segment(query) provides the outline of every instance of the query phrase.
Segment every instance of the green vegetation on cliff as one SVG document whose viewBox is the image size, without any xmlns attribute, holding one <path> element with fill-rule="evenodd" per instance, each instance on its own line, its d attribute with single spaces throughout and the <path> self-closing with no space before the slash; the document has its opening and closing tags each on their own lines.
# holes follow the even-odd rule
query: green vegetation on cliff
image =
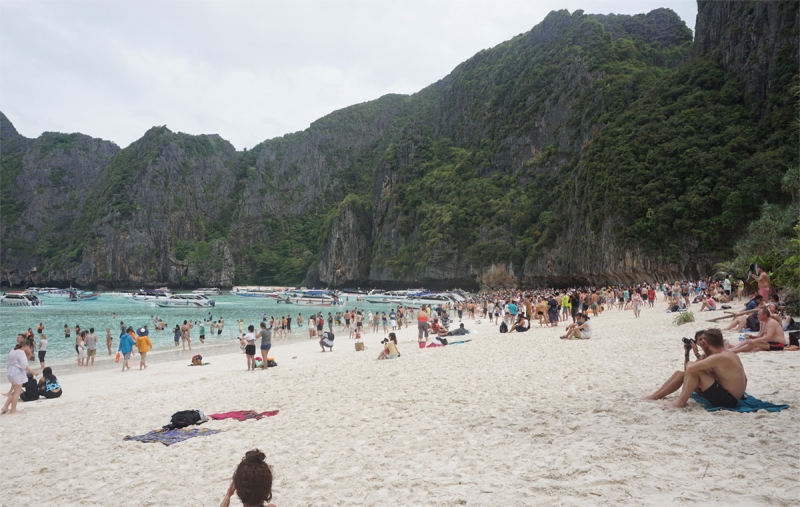
<svg viewBox="0 0 800 507">
<path fill-rule="evenodd" d="M 0 202 L 4 231 L 3 260 L 13 257 L 21 271 L 35 265 L 69 276 L 99 277 L 104 281 L 145 280 L 168 283 L 226 279 L 241 283 L 298 285 L 319 264 L 337 271 L 333 262 L 318 262 L 335 245 L 327 240 L 334 220 L 346 209 L 357 209 L 358 221 L 336 220 L 342 242 L 357 240 L 359 259 L 336 259 L 364 267 L 380 281 L 466 280 L 494 263 L 513 267 L 513 276 L 523 280 L 530 266 L 541 265 L 530 280 L 556 272 L 576 280 L 633 248 L 656 266 L 669 265 L 682 272 L 738 255 L 770 259 L 780 282 L 789 284 L 796 262 L 778 260 L 792 245 L 791 198 L 780 189 L 790 167 L 799 167 L 795 110 L 789 89 L 797 79 L 797 27 L 785 21 L 770 40 L 775 49 L 759 49 L 771 85 L 762 101 L 749 97 L 751 87 L 719 52 L 698 53 L 689 30 L 671 10 L 659 9 L 646 15 L 627 16 L 553 12 L 531 31 L 475 55 L 442 80 L 410 96 L 392 95 L 337 111 L 313 123 L 307 130 L 266 141 L 241 153 L 216 135 L 191 136 L 155 126 L 140 140 L 114 155 L 88 189 L 81 209 L 66 210 L 35 223 L 17 224 L 24 201 L 9 183 L 19 174 L 25 151 L 10 144 L 2 150 Z M 749 252 L 757 235 L 759 224 L 774 221 L 780 245 L 766 253 Z M 706 26 L 718 22 L 711 5 L 702 5 L 698 31 L 733 36 L 736 26 Z M 79 138 L 49 133 L 36 141 L 41 152 L 67 151 Z M 68 180 L 61 168 L 53 168 L 46 181 L 59 190 Z M 231 257 L 236 270 L 227 278 L 217 273 Z M 752 37 L 762 37 L 762 28 L 744 27 Z M 330 273 L 319 273 L 319 281 L 331 280 Z M 351 275 L 366 281 L 368 272 Z"/>
</svg>

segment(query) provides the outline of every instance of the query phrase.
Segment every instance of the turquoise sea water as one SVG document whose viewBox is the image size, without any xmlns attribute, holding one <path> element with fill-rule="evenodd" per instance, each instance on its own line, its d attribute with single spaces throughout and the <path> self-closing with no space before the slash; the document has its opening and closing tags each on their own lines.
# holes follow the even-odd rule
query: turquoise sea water
<svg viewBox="0 0 800 507">
<path fill-rule="evenodd" d="M 210 310 L 214 321 L 223 316 L 225 323 L 223 334 L 211 336 L 210 323 L 205 326 L 206 344 L 229 342 L 239 336 L 237 320 L 244 319 L 244 328 L 251 324 L 257 328 L 265 312 L 269 316 L 291 315 L 293 336 L 308 339 L 307 318 L 320 310 L 327 319 L 327 313 L 356 308 L 366 311 L 388 311 L 394 306 L 350 301 L 346 305 L 337 307 L 303 307 L 277 302 L 271 299 L 235 296 L 224 293 L 220 296 L 211 297 L 216 301 L 216 307 L 208 309 L 181 309 L 163 308 L 148 304 L 138 303 L 126 298 L 104 295 L 95 301 L 71 302 L 65 298 L 40 296 L 44 303 L 42 307 L 0 307 L 0 347 L 3 352 L 10 350 L 16 344 L 16 335 L 30 328 L 35 332 L 40 321 L 48 338 L 48 350 L 46 359 L 48 363 L 76 359 L 74 326 L 79 325 L 83 331 L 93 327 L 98 337 L 98 357 L 107 356 L 106 339 L 106 328 L 110 328 L 113 339 L 112 351 L 117 352 L 120 320 L 135 329 L 148 324 L 151 339 L 156 351 L 174 347 L 172 328 L 184 320 L 201 321 L 207 317 Z M 159 316 L 168 328 L 159 333 L 154 331 L 151 316 Z M 198 344 L 199 326 L 195 325 L 191 333 L 193 344 Z M 65 323 L 72 329 L 68 340 L 64 335 Z M 303 324 L 298 329 L 296 321 L 299 312 L 303 317 Z M 39 341 L 36 334 L 36 348 Z"/>
</svg>

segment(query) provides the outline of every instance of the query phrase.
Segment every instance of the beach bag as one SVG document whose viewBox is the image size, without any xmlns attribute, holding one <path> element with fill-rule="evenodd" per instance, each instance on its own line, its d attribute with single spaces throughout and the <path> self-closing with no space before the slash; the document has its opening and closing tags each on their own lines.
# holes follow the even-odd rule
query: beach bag
<svg viewBox="0 0 800 507">
<path fill-rule="evenodd" d="M 270 358 L 269 357 L 267 364 L 268 367 L 276 367 L 277 365 L 276 361 L 274 359 Z"/>
<path fill-rule="evenodd" d="M 505 321 L 501 323 L 499 327 L 499 332 L 502 333 L 507 333 L 508 331 L 508 327 Z"/>
<path fill-rule="evenodd" d="M 202 355 L 199 354 L 192 357 L 192 365 L 202 365 L 202 359 L 203 359 Z"/>
<path fill-rule="evenodd" d="M 193 425 L 202 423 L 206 420 L 205 416 L 201 411 L 195 410 L 187 410 L 185 411 L 179 411 L 172 415 L 170 425 L 168 425 L 169 429 L 184 428 Z"/>
<path fill-rule="evenodd" d="M 118 351 L 115 357 L 115 363 L 119 363 L 119 362 L 121 358 L 121 353 L 119 352 Z"/>
</svg>

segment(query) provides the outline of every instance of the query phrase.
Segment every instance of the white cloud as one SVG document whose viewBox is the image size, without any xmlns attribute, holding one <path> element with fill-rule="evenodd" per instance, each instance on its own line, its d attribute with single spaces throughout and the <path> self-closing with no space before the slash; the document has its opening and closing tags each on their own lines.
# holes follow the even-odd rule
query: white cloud
<svg viewBox="0 0 800 507">
<path fill-rule="evenodd" d="M 168 125 L 172 130 L 193 133 L 218 133 L 240 149 L 270 138 L 306 128 L 312 121 L 344 106 L 375 99 L 387 93 L 413 93 L 448 74 L 456 65 L 477 53 L 531 29 L 553 9 L 583 9 L 587 12 L 633 14 L 664 6 L 673 8 L 693 29 L 696 6 L 694 0 L 679 0 L 667 3 L 651 0 L 537 1 L 511 0 L 246 2 L 156 1 L 64 1 L 52 2 L 4 0 L 0 5 L 0 108 L 24 136 L 35 137 L 43 131 L 81 132 L 126 146 L 154 125 Z"/>
</svg>

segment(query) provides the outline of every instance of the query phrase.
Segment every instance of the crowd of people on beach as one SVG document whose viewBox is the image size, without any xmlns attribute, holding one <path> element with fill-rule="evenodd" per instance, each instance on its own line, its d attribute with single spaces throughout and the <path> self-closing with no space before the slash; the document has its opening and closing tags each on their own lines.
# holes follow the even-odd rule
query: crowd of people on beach
<svg viewBox="0 0 800 507">
<path fill-rule="evenodd" d="M 537 321 L 540 328 L 564 326 L 563 340 L 594 338 L 590 320 L 631 313 L 632 318 L 641 318 L 642 309 L 680 313 L 695 309 L 700 312 L 719 312 L 722 316 L 711 320 L 731 319 L 727 326 L 696 331 L 694 338 L 683 338 L 684 368 L 675 372 L 654 392 L 643 400 L 661 400 L 679 391 L 678 397 L 662 407 L 671 410 L 685 407 L 692 394 L 697 394 L 714 407 L 735 408 L 745 394 L 748 381 L 739 353 L 758 351 L 799 350 L 800 324 L 786 313 L 778 295 L 771 292 L 767 274 L 760 270 L 756 279 L 760 288 L 749 296 L 745 294 L 745 280 L 728 278 L 653 284 L 636 284 L 607 287 L 578 287 L 567 289 L 520 290 L 516 289 L 485 291 L 468 297 L 465 301 L 415 307 L 399 305 L 384 311 L 354 309 L 312 313 L 306 321 L 302 315 L 269 317 L 265 312 L 257 326 L 238 319 L 239 340 L 248 371 L 269 369 L 272 340 L 286 337 L 292 330 L 292 321 L 298 330 L 306 323 L 310 339 L 318 339 L 322 352 L 333 351 L 335 330 L 360 343 L 367 334 L 383 336 L 378 360 L 400 359 L 397 332 L 416 323 L 419 347 L 446 346 L 450 337 L 470 334 L 464 321 L 480 324 L 484 319 L 502 333 L 528 333 Z M 43 324 L 37 326 L 38 349 L 32 329 L 18 335 L 16 345 L 7 358 L 7 377 L 11 385 L 1 412 L 16 412 L 17 401 L 58 398 L 62 393 L 62 388 L 52 369 L 45 364 L 48 343 Z M 221 505 L 227 507 L 235 494 L 245 505 L 264 505 L 272 499 L 272 471 L 263 452 L 255 449 L 248 452 L 237 467 Z M 118 352 L 121 357 L 122 371 L 131 370 L 129 360 L 136 351 L 140 357 L 140 370 L 147 369 L 146 356 L 153 346 L 149 338 L 149 324 L 134 329 L 121 321 Z M 224 317 L 214 321 L 210 313 L 201 321 L 184 320 L 173 328 L 175 345 L 192 351 L 192 331 L 199 327 L 199 341 L 204 344 L 206 325 L 213 336 L 222 334 L 225 324 Z M 78 366 L 93 366 L 98 339 L 94 328 L 84 329 L 64 325 L 64 335 L 68 340 L 74 331 Z M 168 326 L 154 315 L 151 321 L 156 332 L 164 331 Z M 106 328 L 107 354 L 112 355 L 113 339 L 110 328 Z M 34 350 L 38 350 L 40 370 L 35 372 L 28 364 L 34 357 Z M 725 339 L 725 332 L 739 334 L 739 341 Z M 458 326 L 451 329 L 457 318 Z"/>
</svg>

